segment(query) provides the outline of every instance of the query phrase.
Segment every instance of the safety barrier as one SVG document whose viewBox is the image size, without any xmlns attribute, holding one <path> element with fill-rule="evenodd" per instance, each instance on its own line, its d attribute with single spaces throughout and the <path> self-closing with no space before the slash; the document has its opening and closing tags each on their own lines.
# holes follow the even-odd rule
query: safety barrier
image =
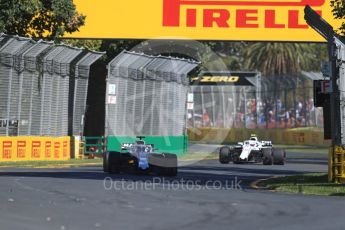
<svg viewBox="0 0 345 230">
<path fill-rule="evenodd" d="M 336 147 L 331 147 L 329 153 L 329 181 L 332 182 L 341 183 L 345 183 L 345 151 L 344 147 L 340 146 L 334 146 Z"/>
<path fill-rule="evenodd" d="M 275 144 L 298 145 L 302 145 L 324 147 L 329 147 L 332 142 L 324 140 L 323 129 L 313 128 L 283 129 L 256 129 L 252 130 L 244 129 L 230 129 L 208 128 L 193 128 L 188 130 L 189 140 L 195 142 L 211 144 L 219 144 L 232 143 L 242 141 L 247 138 L 252 134 L 258 135 L 260 139 L 267 140 L 271 140 Z"/>
<path fill-rule="evenodd" d="M 175 154 L 178 156 L 183 156 L 188 150 L 188 137 L 184 135 L 182 136 L 146 136 L 144 140 L 148 144 L 152 144 L 157 152 L 162 153 L 170 153 Z M 106 139 L 107 146 L 107 151 L 112 151 L 117 152 L 121 151 L 122 144 L 129 144 L 134 143 L 138 139 L 134 136 L 107 136 Z"/>
<path fill-rule="evenodd" d="M 84 49 L 74 48 L 69 46 L 42 41 L 36 42 L 29 38 L 0 34 L 0 132 L 0 136 L 55 136 L 80 135 L 84 127 L 82 120 L 85 114 L 89 78 L 92 74 L 92 65 L 102 57 L 104 53 L 93 52 Z"/>
<path fill-rule="evenodd" d="M 62 160 L 69 160 L 71 157 L 71 137 L 61 137 L 57 138 L 51 137 L 0 137 L 0 162 L 15 161 L 39 161 Z"/>
<path fill-rule="evenodd" d="M 96 154 L 101 156 L 103 155 L 104 143 L 103 145 L 104 139 L 104 137 L 83 137 L 84 147 L 84 155 Z"/>
<path fill-rule="evenodd" d="M 71 137 L 71 158 L 73 159 L 77 159 L 81 160 L 84 159 L 84 146 L 85 144 L 80 136 L 75 136 Z"/>
</svg>

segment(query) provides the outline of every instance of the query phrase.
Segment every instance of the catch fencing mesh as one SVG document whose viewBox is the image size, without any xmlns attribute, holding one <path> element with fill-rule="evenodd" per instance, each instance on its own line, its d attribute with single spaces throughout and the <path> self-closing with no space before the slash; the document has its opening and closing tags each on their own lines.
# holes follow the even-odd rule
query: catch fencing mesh
<svg viewBox="0 0 345 230">
<path fill-rule="evenodd" d="M 140 135 L 149 136 L 180 136 L 185 134 L 187 109 L 186 108 L 186 101 L 189 81 L 187 75 L 191 71 L 199 64 L 189 60 L 168 57 L 156 56 L 150 56 L 138 53 L 124 51 L 111 62 L 108 68 L 109 72 L 107 82 L 107 103 L 106 127 L 108 135 L 117 136 L 136 136 Z"/>
</svg>

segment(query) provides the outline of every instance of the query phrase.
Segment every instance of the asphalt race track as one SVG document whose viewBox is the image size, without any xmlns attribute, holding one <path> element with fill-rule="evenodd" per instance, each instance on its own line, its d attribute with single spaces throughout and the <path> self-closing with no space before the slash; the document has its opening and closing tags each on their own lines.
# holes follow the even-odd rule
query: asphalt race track
<svg viewBox="0 0 345 230">
<path fill-rule="evenodd" d="M 345 229 L 345 199 L 341 197 L 326 197 L 280 194 L 264 191 L 257 191 L 250 188 L 250 183 L 258 179 L 279 175 L 288 175 L 306 172 L 327 172 L 327 156 L 323 154 L 289 154 L 287 166 L 239 165 L 221 165 L 215 160 L 208 160 L 196 162 L 182 162 L 178 177 L 174 178 L 162 178 L 145 175 L 130 175 L 124 174 L 107 176 L 100 167 L 65 169 L 0 169 L 0 230 L 7 230 L 53 230 L 78 229 L 82 230 L 93 229 L 161 229 L 266 229 L 311 229 L 316 230 Z M 195 148 L 208 148 L 202 145 Z"/>
</svg>

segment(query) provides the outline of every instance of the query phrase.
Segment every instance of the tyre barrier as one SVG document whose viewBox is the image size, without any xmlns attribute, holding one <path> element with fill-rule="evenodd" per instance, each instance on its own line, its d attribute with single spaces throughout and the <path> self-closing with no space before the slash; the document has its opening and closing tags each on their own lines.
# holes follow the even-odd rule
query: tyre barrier
<svg viewBox="0 0 345 230">
<path fill-rule="evenodd" d="M 343 183 L 345 183 L 345 151 L 344 147 L 340 146 L 334 146 L 336 147 L 331 147 L 329 151 L 329 174 L 328 172 L 330 182 Z"/>
<path fill-rule="evenodd" d="M 0 137 L 0 162 L 21 161 L 54 161 L 67 160 L 71 159 L 71 137 L 57 137 L 59 138 L 51 137 Z"/>
</svg>

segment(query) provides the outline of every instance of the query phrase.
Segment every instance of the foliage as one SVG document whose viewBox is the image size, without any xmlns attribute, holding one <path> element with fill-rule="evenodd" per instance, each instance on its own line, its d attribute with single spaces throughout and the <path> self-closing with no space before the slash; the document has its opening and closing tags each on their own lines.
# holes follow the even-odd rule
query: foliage
<svg viewBox="0 0 345 230">
<path fill-rule="evenodd" d="M 63 39 L 62 42 L 64 43 L 75 47 L 86 48 L 90 50 L 99 51 L 101 51 L 102 41 L 103 40 L 97 40 L 79 39 Z"/>
<path fill-rule="evenodd" d="M 331 0 L 331 7 L 333 8 L 332 11 L 333 15 L 335 19 L 345 19 L 345 1 L 343 0 Z M 339 29 L 339 33 L 344 36 L 345 34 L 345 22 L 343 22 Z"/>
<path fill-rule="evenodd" d="M 245 67 L 250 70 L 259 70 L 265 75 L 280 75 L 297 73 L 303 70 L 312 71 L 318 71 L 320 68 L 320 59 L 325 59 L 327 54 L 325 46 L 318 44 L 290 43 L 264 42 L 259 42 L 255 43 L 251 43 L 243 50 L 243 59 L 245 63 Z"/>
<path fill-rule="evenodd" d="M 142 40 L 103 40 L 103 41 L 100 48 L 101 51 L 105 51 L 107 56 L 107 60 L 109 61 L 119 54 L 124 50 L 130 50 L 142 42 Z"/>
<path fill-rule="evenodd" d="M 345 185 L 341 184 L 332 183 L 328 182 L 328 174 L 316 173 L 314 174 L 306 174 L 290 176 L 284 177 L 272 178 L 262 182 L 258 184 L 260 189 L 260 186 L 271 190 L 290 193 L 296 193 L 308 195 L 314 195 L 337 196 L 345 196 Z"/>
<path fill-rule="evenodd" d="M 71 33 L 79 30 L 77 29 L 84 25 L 86 17 L 78 12 L 72 0 L 0 0 L 0 30 L 8 34 L 14 35 L 27 36 L 35 38 L 45 38 L 54 39 L 61 36 L 65 33 Z"/>
</svg>

